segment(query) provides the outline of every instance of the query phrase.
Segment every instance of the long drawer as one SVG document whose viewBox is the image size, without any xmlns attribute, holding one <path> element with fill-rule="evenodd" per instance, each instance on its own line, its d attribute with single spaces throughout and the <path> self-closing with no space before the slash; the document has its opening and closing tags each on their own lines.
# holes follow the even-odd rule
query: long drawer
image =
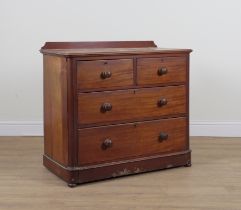
<svg viewBox="0 0 241 210">
<path fill-rule="evenodd" d="M 135 120 L 142 120 L 148 118 L 148 119 L 156 117 L 179 114 L 185 114 L 187 110 L 186 109 L 186 87 L 183 85 L 177 86 L 159 87 L 151 88 L 133 89 L 114 91 L 97 92 L 87 93 L 80 93 L 78 96 L 78 121 L 79 125 L 97 123 L 104 123 L 116 121 Z"/>
<path fill-rule="evenodd" d="M 124 124 L 120 125 L 104 126 L 100 127 L 80 129 L 78 136 L 78 159 L 79 165 L 85 165 L 93 163 L 97 163 L 122 159 L 126 159 L 132 157 L 144 156 L 151 155 L 182 151 L 187 149 L 187 122 L 186 118 L 174 118 L 172 119 L 168 119 L 145 122 Z"/>
</svg>

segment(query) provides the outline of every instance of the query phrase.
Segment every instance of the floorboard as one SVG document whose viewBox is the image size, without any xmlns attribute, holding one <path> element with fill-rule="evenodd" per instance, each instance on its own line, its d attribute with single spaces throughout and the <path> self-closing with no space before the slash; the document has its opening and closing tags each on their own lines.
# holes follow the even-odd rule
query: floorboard
<svg viewBox="0 0 241 210">
<path fill-rule="evenodd" d="M 235 210 L 241 210 L 241 138 L 215 138 L 199 137 L 191 138 L 191 142 L 193 165 L 189 168 L 182 167 L 174 169 L 160 171 L 138 175 L 81 185 L 75 188 L 70 188 L 61 180 L 52 174 L 42 166 L 43 137 L 0 137 L 0 210 L 26 210 L 30 209 L 39 210 L 47 209 L 56 210 L 78 209 L 85 210 L 157 210 Z"/>
</svg>

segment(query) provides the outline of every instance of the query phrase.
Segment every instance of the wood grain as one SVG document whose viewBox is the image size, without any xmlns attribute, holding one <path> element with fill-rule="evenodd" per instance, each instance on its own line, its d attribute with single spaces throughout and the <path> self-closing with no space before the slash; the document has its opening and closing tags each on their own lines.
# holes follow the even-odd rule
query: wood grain
<svg viewBox="0 0 241 210">
<path fill-rule="evenodd" d="M 122 159 L 128 159 L 131 157 L 168 153 L 186 150 L 186 118 L 179 118 L 177 119 L 170 119 L 153 121 L 147 122 L 124 124 L 123 125 L 107 126 L 96 128 L 79 129 L 79 165 L 91 164 Z M 112 146 L 109 148 L 103 148 L 103 142 L 107 139 L 112 140 Z M 161 142 L 159 140 L 159 136 L 161 132 L 168 134 L 168 139 Z"/>
<path fill-rule="evenodd" d="M 59 210 L 74 210 L 78 209 L 85 210 L 113 209 L 118 210 L 126 210 L 133 209 L 144 210 L 148 209 L 153 210 L 205 210 L 241 210 L 241 184 L 240 180 L 241 174 L 241 155 L 240 151 L 241 145 L 241 138 L 226 138 L 192 137 L 190 142 L 193 150 L 192 155 L 193 166 L 188 168 L 181 167 L 176 169 L 159 171 L 121 178 L 86 184 L 73 188 L 66 187 L 66 183 L 51 173 L 42 166 L 42 153 L 44 145 L 42 137 L 0 137 L 0 163 L 1 167 L 0 176 L 0 210 L 40 210 L 44 209 Z"/>
<path fill-rule="evenodd" d="M 86 124 L 102 122 L 109 122 L 117 120 L 140 120 L 144 117 L 154 117 L 163 116 L 171 114 L 177 114 L 186 113 L 185 86 L 168 86 L 170 87 L 152 88 L 134 89 L 115 91 L 96 92 L 88 93 L 80 93 L 78 96 L 78 120 L 79 124 Z M 110 103 L 112 106 L 112 110 L 104 113 L 100 111 L 101 107 L 103 103 Z M 158 105 L 158 101 L 162 98 L 166 98 L 168 102 L 167 105 L 160 107 Z"/>
<path fill-rule="evenodd" d="M 156 44 L 152 41 L 121 41 L 109 42 L 111 41 L 105 42 L 106 41 L 102 42 L 46 42 L 44 46 L 41 48 L 40 52 L 44 54 L 49 54 L 61 56 L 75 57 L 82 56 L 88 56 L 109 55 L 107 56 L 114 55 L 140 55 L 138 54 L 146 55 L 151 54 L 155 55 L 156 53 L 159 54 L 172 53 L 170 54 L 177 53 L 182 53 L 187 54 L 191 52 L 191 49 L 177 49 L 157 48 Z"/>
<path fill-rule="evenodd" d="M 185 56 L 181 56 L 179 57 L 171 57 L 149 58 L 142 58 L 138 59 L 137 64 L 137 84 L 140 85 L 157 84 L 161 84 L 173 82 L 186 82 L 186 70 L 187 72 L 186 63 L 186 58 Z M 161 68 L 165 68 L 167 69 L 167 73 L 162 75 L 158 75 L 157 71 Z"/>
<path fill-rule="evenodd" d="M 169 49 L 157 48 L 154 42 L 55 42 L 47 43 L 41 50 L 44 55 L 44 98 L 45 146 L 44 165 L 51 171 L 71 185 L 113 177 L 187 165 L 190 165 L 191 161 L 188 139 L 188 125 L 189 121 L 188 110 L 189 96 L 188 69 L 190 49 Z M 162 76 L 157 79 L 155 72 L 161 67 L 168 68 L 168 74 Z M 165 132 L 159 133 L 160 125 L 170 133 L 168 137 Z M 104 142 L 101 146 L 103 150 L 100 150 L 100 136 Z M 177 123 L 175 118 L 182 118 L 182 122 Z M 112 139 L 104 139 L 108 133 Z M 158 134 L 163 142 L 157 142 Z M 174 123 L 163 123 L 170 120 Z"/>
<path fill-rule="evenodd" d="M 107 60 L 85 61 L 79 61 L 77 64 L 77 85 L 78 89 L 87 89 L 104 88 L 119 87 L 123 87 L 133 85 L 134 81 L 133 80 L 133 60 L 131 59 L 120 59 L 116 60 Z M 104 78 L 106 79 L 101 78 L 101 73 L 104 72 L 110 72 L 112 77 L 108 78 Z"/>
<path fill-rule="evenodd" d="M 68 145 L 67 106 L 67 77 L 66 62 L 64 58 L 44 55 L 44 60 L 44 131 L 45 139 L 44 137 L 45 144 L 44 153 L 56 161 L 64 165 L 68 165 Z"/>
<path fill-rule="evenodd" d="M 108 56 L 113 55 L 132 55 L 130 56 L 137 55 L 154 55 L 159 54 L 157 55 L 163 54 L 167 54 L 171 55 L 174 53 L 184 54 L 188 54 L 193 50 L 187 49 L 172 49 L 164 48 L 148 47 L 150 48 L 145 47 L 143 48 L 100 48 L 80 49 L 42 49 L 40 53 L 54 55 L 71 57 L 90 56 L 97 56 L 104 55 Z"/>
<path fill-rule="evenodd" d="M 94 48 L 135 48 L 142 47 L 140 48 L 147 47 L 156 47 L 155 43 L 152 41 L 93 41 L 91 42 L 46 42 L 44 46 L 40 49 L 74 49 L 89 48 L 87 49 Z"/>
</svg>

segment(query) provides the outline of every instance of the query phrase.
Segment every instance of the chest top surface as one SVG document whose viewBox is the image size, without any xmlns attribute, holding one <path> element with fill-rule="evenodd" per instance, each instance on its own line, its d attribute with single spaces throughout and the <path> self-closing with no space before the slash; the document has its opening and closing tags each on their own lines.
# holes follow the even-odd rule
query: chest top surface
<svg viewBox="0 0 241 210">
<path fill-rule="evenodd" d="M 116 42 L 46 42 L 44 46 L 41 48 L 40 52 L 44 54 L 56 55 L 61 56 L 71 57 L 86 56 L 93 56 L 114 55 L 138 55 L 159 54 L 182 53 L 189 53 L 193 50 L 189 49 L 178 49 L 162 48 L 158 48 L 153 41 L 120 41 Z"/>
</svg>

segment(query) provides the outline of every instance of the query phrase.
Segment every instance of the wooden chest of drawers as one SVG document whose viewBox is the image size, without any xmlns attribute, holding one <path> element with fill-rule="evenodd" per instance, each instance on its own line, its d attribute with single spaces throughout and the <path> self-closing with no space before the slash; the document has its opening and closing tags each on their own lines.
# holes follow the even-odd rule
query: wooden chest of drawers
<svg viewBox="0 0 241 210">
<path fill-rule="evenodd" d="M 135 41 L 133 42 L 48 42 L 40 49 L 44 56 L 44 150 L 43 163 L 51 171 L 63 179 L 71 186 L 82 183 L 114 177 L 180 166 L 191 166 L 191 160 L 189 141 L 189 56 L 191 49 L 160 49 L 151 41 Z"/>
</svg>

